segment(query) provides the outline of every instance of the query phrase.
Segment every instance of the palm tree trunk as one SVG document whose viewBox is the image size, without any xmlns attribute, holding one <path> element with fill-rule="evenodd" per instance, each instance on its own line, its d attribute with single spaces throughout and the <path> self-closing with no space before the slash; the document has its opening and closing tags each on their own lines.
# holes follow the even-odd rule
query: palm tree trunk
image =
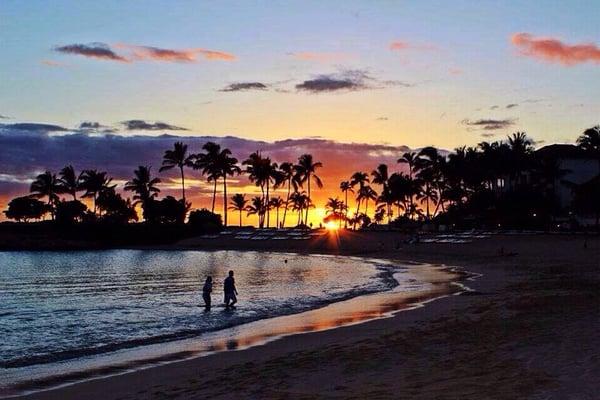
<svg viewBox="0 0 600 400">
<path fill-rule="evenodd" d="M 266 227 L 269 228 L 270 224 L 270 216 L 269 197 L 269 188 L 270 184 L 269 179 L 268 177 L 266 184 L 266 199 L 265 203 L 266 211 Z"/>
<path fill-rule="evenodd" d="M 356 217 L 358 216 L 360 208 L 360 203 L 361 203 L 360 199 L 357 199 L 357 207 L 354 219 L 353 228 L 354 230 L 356 227 Z"/>
<path fill-rule="evenodd" d="M 224 191 L 223 194 L 223 200 L 224 220 L 224 225 L 226 228 L 227 224 L 227 218 L 228 214 L 227 205 L 227 191 L 226 178 L 227 174 L 224 174 L 223 179 L 224 179 L 223 184 Z"/>
<path fill-rule="evenodd" d="M 240 209 L 239 212 L 239 225 L 241 228 L 242 224 L 242 209 Z"/>
<path fill-rule="evenodd" d="M 182 191 L 182 197 L 184 205 L 185 205 L 185 183 L 183 167 L 182 165 L 180 168 L 181 175 Z"/>
<path fill-rule="evenodd" d="M 348 206 L 348 190 L 346 190 L 345 193 L 345 215 L 344 228 L 347 229 L 347 224 Z"/>
<path fill-rule="evenodd" d="M 288 181 L 288 188 L 285 206 L 283 218 L 282 222 L 282 226 L 285 226 L 286 216 L 289 203 L 290 194 L 291 188 L 291 177 Z"/>
<path fill-rule="evenodd" d="M 277 224 L 276 228 L 278 229 L 280 228 L 279 223 L 279 207 L 277 207 L 276 210 L 276 224 Z"/>
<path fill-rule="evenodd" d="M 305 219 L 304 224 L 307 225 L 308 225 L 308 215 L 310 207 L 311 201 L 311 192 L 310 179 L 311 177 L 309 172 L 307 179 L 308 188 L 307 186 L 308 203 L 306 209 L 305 215 Z"/>
<path fill-rule="evenodd" d="M 214 213 L 215 206 L 216 194 L 217 184 L 217 180 L 215 177 L 214 184 L 213 194 L 212 205 L 211 212 Z"/>
</svg>

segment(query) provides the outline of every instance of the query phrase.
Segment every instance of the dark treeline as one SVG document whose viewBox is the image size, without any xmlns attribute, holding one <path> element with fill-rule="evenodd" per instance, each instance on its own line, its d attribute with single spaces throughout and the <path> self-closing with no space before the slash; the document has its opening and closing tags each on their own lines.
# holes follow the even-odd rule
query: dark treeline
<svg viewBox="0 0 600 400">
<path fill-rule="evenodd" d="M 41 219 L 49 214 L 51 219 L 59 224 L 92 223 L 100 222 L 104 223 L 121 224 L 138 221 L 138 214 L 135 207 L 140 205 L 143 221 L 150 224 L 183 224 L 187 219 L 190 224 L 211 224 L 219 226 L 228 224 L 228 210 L 238 210 L 240 226 L 242 213 L 258 216 L 260 227 L 281 226 L 285 225 L 288 210 L 297 211 L 296 225 L 306 225 L 309 217 L 309 209 L 313 207 L 311 192 L 315 185 L 320 189 L 323 185 L 316 171 L 323 166 L 309 154 L 300 155 L 296 163 L 288 162 L 278 164 L 256 151 L 240 163 L 230 150 L 212 142 L 204 143 L 201 153 L 190 153 L 186 144 L 177 141 L 171 149 L 165 151 L 159 172 L 174 169 L 178 170 L 181 183 L 181 199 L 169 196 L 159 199 L 161 179 L 152 175 L 151 166 L 140 166 L 133 171 L 133 178 L 124 184 L 123 191 L 133 193 L 131 198 L 124 198 L 117 191 L 117 186 L 105 171 L 85 170 L 78 174 L 73 166 L 68 165 L 56 174 L 50 171 L 38 175 L 32 183 L 28 195 L 11 200 L 5 213 L 8 218 L 24 222 Z M 195 170 L 213 186 L 211 211 L 205 209 L 190 211 L 192 204 L 186 200 L 185 176 L 188 169 Z M 236 194 L 231 198 L 232 204 L 228 207 L 227 179 L 244 173 L 260 189 L 261 195 L 248 200 L 244 194 Z M 218 185 L 222 185 L 223 216 L 215 214 Z M 287 194 L 285 199 L 273 195 L 273 191 L 284 187 Z M 91 209 L 81 200 L 90 199 Z M 284 211 L 280 222 L 280 208 Z M 276 213 L 273 219 L 271 213 L 274 209 Z"/>
<path fill-rule="evenodd" d="M 569 173 L 556 159 L 539 156 L 525 133 L 518 132 L 508 137 L 506 141 L 483 142 L 475 147 L 461 147 L 446 155 L 432 147 L 402 154 L 397 161 L 405 172 L 392 172 L 388 165 L 380 164 L 370 172 L 357 171 L 338 185 L 343 196 L 327 199 L 325 222 L 352 228 L 367 227 L 373 223 L 410 226 L 428 222 L 456 226 L 549 227 L 559 218 L 576 214 L 594 216 L 597 224 L 600 217 L 600 126 L 585 131 L 577 140 L 579 150 L 589 158 L 598 161 L 598 175 L 584 185 L 565 182 L 562 178 Z M 191 224 L 228 225 L 228 209 L 237 213 L 236 223 L 241 226 L 243 213 L 257 216 L 259 227 L 280 227 L 290 225 L 309 226 L 309 210 L 314 207 L 311 195 L 315 188 L 324 187 L 317 171 L 324 166 L 309 154 L 301 155 L 296 162 L 277 163 L 256 151 L 240 162 L 230 150 L 212 142 L 205 143 L 200 153 L 189 153 L 187 145 L 177 142 L 172 149 L 166 151 L 159 172 L 176 169 L 181 181 L 181 199 L 169 196 L 159 199 L 161 179 L 152 175 L 151 166 L 139 166 L 122 189 L 133 194 L 131 198 L 123 198 L 106 172 L 86 170 L 78 174 L 70 164 L 56 174 L 48 171 L 37 176 L 32 185 L 29 195 L 13 199 L 5 213 L 7 217 L 19 221 L 38 220 L 49 214 L 56 223 L 99 222 L 123 224 L 139 220 L 135 206 L 141 206 L 143 221 L 152 224 L 182 224 L 187 220 Z M 211 210 L 191 210 L 191 203 L 186 200 L 185 174 L 190 170 L 196 171 L 212 185 Z M 248 199 L 245 194 L 237 193 L 228 199 L 227 184 L 229 179 L 243 174 L 260 189 L 260 195 Z M 557 182 L 571 186 L 574 201 L 568 206 L 561 206 L 556 193 Z M 222 188 L 222 216 L 215 213 L 218 187 Z M 90 199 L 91 209 L 79 199 Z M 354 200 L 354 207 L 350 207 L 349 198 Z"/>
</svg>

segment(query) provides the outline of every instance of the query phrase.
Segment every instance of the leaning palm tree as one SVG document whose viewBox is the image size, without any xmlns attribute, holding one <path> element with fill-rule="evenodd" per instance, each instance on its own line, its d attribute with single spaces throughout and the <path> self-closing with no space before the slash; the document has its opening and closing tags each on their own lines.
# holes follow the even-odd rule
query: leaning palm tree
<svg viewBox="0 0 600 400">
<path fill-rule="evenodd" d="M 347 213 L 348 207 L 348 192 L 353 192 L 352 186 L 350 182 L 348 181 L 342 181 L 340 184 L 340 188 L 342 192 L 343 192 L 345 196 L 344 207 L 344 213 L 345 211 L 344 218 L 344 227 L 347 228 L 348 217 Z"/>
<path fill-rule="evenodd" d="M 185 191 L 185 186 L 184 167 L 193 167 L 193 155 L 188 155 L 187 151 L 188 145 L 176 141 L 172 150 L 166 150 L 164 154 L 161 168 L 158 170 L 161 172 L 177 167 L 180 171 L 181 179 L 183 204 L 186 204 Z"/>
<path fill-rule="evenodd" d="M 93 213 L 96 214 L 97 208 L 97 204 L 98 195 L 104 191 L 114 188 L 117 185 L 111 185 L 112 178 L 107 177 L 107 172 L 100 172 L 96 170 L 84 170 L 81 175 L 81 188 L 86 191 L 81 197 L 93 199 Z"/>
<path fill-rule="evenodd" d="M 301 187 L 305 182 L 307 185 L 307 191 L 308 203 L 312 203 L 311 198 L 311 179 L 314 181 L 318 188 L 322 188 L 323 184 L 316 172 L 316 170 L 324 165 L 320 162 L 315 162 L 311 154 L 304 154 L 298 158 L 298 163 L 295 167 L 299 182 Z M 306 225 L 308 222 L 308 217 L 309 207 L 306 207 L 304 219 Z"/>
<path fill-rule="evenodd" d="M 239 212 L 239 225 L 241 228 L 242 224 L 242 212 L 246 210 L 247 210 L 247 205 L 248 201 L 245 197 L 245 194 L 240 194 L 238 193 L 231 197 L 231 201 L 232 205 L 229 208 L 230 210 Z"/>
<path fill-rule="evenodd" d="M 80 176 L 82 175 L 77 175 L 72 165 L 68 165 L 63 168 L 59 173 L 60 178 L 59 181 L 60 186 L 63 193 L 67 193 L 73 196 L 73 200 L 77 200 L 77 191 L 81 190 L 80 185 Z"/>
<path fill-rule="evenodd" d="M 58 195 L 61 191 L 61 187 L 59 181 L 56 176 L 49 171 L 47 171 L 42 174 L 39 174 L 31 184 L 30 188 L 31 196 L 33 197 L 40 198 L 47 197 L 47 203 L 53 219 L 54 219 L 54 210 L 53 206 L 60 200 Z"/>
<path fill-rule="evenodd" d="M 133 206 L 141 203 L 145 215 L 147 210 L 149 202 L 151 202 L 158 194 L 161 190 L 155 186 L 162 181 L 158 178 L 152 178 L 151 173 L 151 167 L 147 166 L 139 166 L 134 172 L 134 178 L 130 181 L 126 182 L 124 188 L 125 191 L 131 191 L 135 193 L 133 197 Z M 146 215 L 143 216 L 146 220 Z"/>
<path fill-rule="evenodd" d="M 377 193 L 369 186 L 365 186 L 361 188 L 360 188 L 358 192 L 357 200 L 359 203 L 364 200 L 365 202 L 365 209 L 364 214 L 368 216 L 368 206 L 369 200 L 371 200 L 376 201 L 377 197 Z"/>
<path fill-rule="evenodd" d="M 280 229 L 279 220 L 279 211 L 281 207 L 285 206 L 285 202 L 281 197 L 277 196 L 278 197 L 274 197 L 269 200 L 269 207 L 276 210 L 276 227 Z"/>
<path fill-rule="evenodd" d="M 368 174 L 363 172 L 355 172 L 351 177 L 350 181 L 350 185 L 353 189 L 357 184 L 359 186 L 358 191 L 359 191 L 367 185 L 368 185 L 369 181 Z M 360 210 L 361 200 L 361 199 L 357 197 L 356 202 L 356 210 L 355 215 L 358 215 Z"/>
</svg>

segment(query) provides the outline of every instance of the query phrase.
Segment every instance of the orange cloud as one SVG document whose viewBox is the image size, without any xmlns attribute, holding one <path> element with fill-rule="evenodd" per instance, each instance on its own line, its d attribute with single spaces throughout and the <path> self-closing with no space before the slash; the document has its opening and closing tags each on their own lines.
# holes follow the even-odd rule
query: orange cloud
<svg viewBox="0 0 600 400">
<path fill-rule="evenodd" d="M 64 64 L 51 60 L 47 60 L 41 60 L 40 63 L 47 66 L 52 67 L 57 67 L 64 66 Z"/>
<path fill-rule="evenodd" d="M 177 49 L 167 49 L 150 46 L 142 46 L 123 43 L 118 43 L 113 46 L 130 52 L 129 59 L 136 61 L 143 61 L 147 60 L 169 62 L 196 62 L 199 57 L 213 61 L 213 60 L 232 61 L 236 59 L 234 55 L 229 53 L 199 48 L 175 50 Z"/>
<path fill-rule="evenodd" d="M 555 38 L 536 37 L 528 33 L 517 33 L 511 36 L 511 43 L 519 48 L 520 54 L 545 61 L 559 63 L 568 66 L 589 62 L 600 63 L 600 48 L 593 43 L 569 45 Z"/>
</svg>

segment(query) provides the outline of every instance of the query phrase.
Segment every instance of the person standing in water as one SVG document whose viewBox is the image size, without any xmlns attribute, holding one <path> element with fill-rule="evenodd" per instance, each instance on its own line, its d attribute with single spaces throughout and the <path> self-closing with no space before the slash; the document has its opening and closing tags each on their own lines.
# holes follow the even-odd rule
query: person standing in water
<svg viewBox="0 0 600 400">
<path fill-rule="evenodd" d="M 238 294 L 236 287 L 235 288 L 234 272 L 230 270 L 228 276 L 224 281 L 224 300 L 226 308 L 235 308 L 234 305 L 238 302 L 236 297 Z"/>
<path fill-rule="evenodd" d="M 207 276 L 202 292 L 202 296 L 205 303 L 205 308 L 206 310 L 210 310 L 211 306 L 211 301 L 212 285 L 212 278 L 211 276 Z"/>
</svg>

